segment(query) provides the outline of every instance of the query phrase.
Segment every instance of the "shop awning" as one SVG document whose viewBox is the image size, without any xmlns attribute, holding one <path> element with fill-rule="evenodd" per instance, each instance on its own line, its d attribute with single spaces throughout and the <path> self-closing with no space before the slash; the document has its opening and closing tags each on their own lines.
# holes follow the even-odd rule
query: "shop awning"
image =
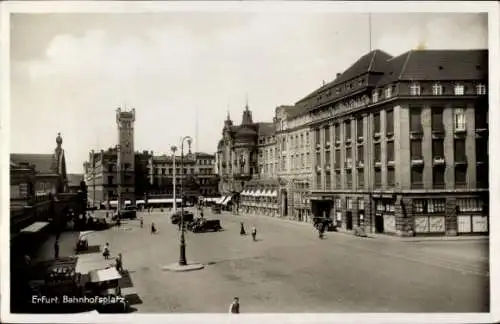
<svg viewBox="0 0 500 324">
<path fill-rule="evenodd" d="M 120 279 L 122 277 L 115 267 L 109 267 L 111 268 L 90 271 L 89 275 L 90 277 L 90 282 L 100 282 Z"/>
<path fill-rule="evenodd" d="M 277 190 L 273 190 L 270 195 L 270 197 L 277 197 L 278 193 Z"/>
<path fill-rule="evenodd" d="M 112 206 L 117 206 L 118 202 L 115 200 L 114 201 L 110 201 L 109 204 Z"/>
<path fill-rule="evenodd" d="M 222 196 L 217 202 L 216 200 L 216 204 L 222 204 L 229 196 L 230 195 L 226 195 Z"/>
<path fill-rule="evenodd" d="M 225 200 L 220 204 L 225 205 L 226 205 L 232 200 L 232 196 L 230 195 L 228 195 Z"/>
<path fill-rule="evenodd" d="M 271 190 L 264 190 L 262 194 L 263 197 L 271 197 Z"/>
<path fill-rule="evenodd" d="M 28 226 L 21 230 L 22 233 L 36 233 L 43 229 L 44 228 L 49 225 L 49 222 L 34 222 L 34 223 Z"/>
<path fill-rule="evenodd" d="M 262 191 L 261 190 L 257 190 L 254 194 L 255 197 L 261 197 L 262 195 Z"/>
<path fill-rule="evenodd" d="M 145 204 L 145 200 L 137 200 L 136 203 L 136 205 Z"/>
<path fill-rule="evenodd" d="M 149 199 L 148 202 L 150 204 L 156 204 L 169 203 L 173 203 L 174 201 L 174 199 L 172 198 L 167 198 L 163 199 Z M 181 204 L 182 200 L 181 198 L 177 198 L 176 201 Z"/>
</svg>

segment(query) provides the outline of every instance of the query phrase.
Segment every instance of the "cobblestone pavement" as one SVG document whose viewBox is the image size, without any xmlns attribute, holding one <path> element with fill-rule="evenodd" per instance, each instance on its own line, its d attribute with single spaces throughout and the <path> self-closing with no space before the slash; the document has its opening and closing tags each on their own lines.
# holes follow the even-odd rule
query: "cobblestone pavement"
<svg viewBox="0 0 500 324">
<path fill-rule="evenodd" d="M 164 271 L 160 268 L 179 259 L 179 233 L 176 226 L 170 224 L 170 214 L 157 212 L 144 214 L 144 228 L 140 228 L 138 221 L 127 221 L 120 227 L 89 235 L 89 245 L 110 243 L 112 254 L 123 253 L 124 267 L 129 270 L 134 290 L 142 300 L 142 304 L 134 305 L 140 312 L 227 312 L 229 304 L 234 296 L 240 297 L 242 312 L 487 312 L 489 308 L 488 242 L 400 242 L 357 237 L 338 233 L 327 233 L 325 240 L 319 240 L 311 225 L 286 222 L 262 216 L 234 216 L 227 213 L 213 216 L 207 208 L 205 218 L 220 218 L 224 230 L 216 233 L 186 233 L 188 261 L 197 261 L 207 265 L 204 270 L 179 273 Z M 239 235 L 239 221 L 244 221 L 248 233 L 252 225 L 256 225 L 258 241 L 254 243 L 249 235 L 244 237 Z M 150 223 L 154 221 L 159 231 L 155 236 L 150 233 Z"/>
</svg>

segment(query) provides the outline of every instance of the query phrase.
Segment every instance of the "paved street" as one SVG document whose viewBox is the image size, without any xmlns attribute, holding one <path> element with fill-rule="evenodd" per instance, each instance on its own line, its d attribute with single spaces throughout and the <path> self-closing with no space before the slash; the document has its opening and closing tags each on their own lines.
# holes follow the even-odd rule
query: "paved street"
<svg viewBox="0 0 500 324">
<path fill-rule="evenodd" d="M 157 212 L 144 214 L 145 226 L 141 229 L 138 221 L 130 221 L 118 228 L 96 233 L 89 237 L 89 245 L 110 243 L 112 253 L 123 253 L 125 268 L 130 270 L 135 291 L 144 303 L 134 306 L 141 312 L 227 312 L 229 304 L 234 296 L 240 297 L 243 312 L 489 312 L 488 242 L 484 241 L 428 242 L 400 242 L 379 238 L 360 238 L 340 233 L 327 233 L 325 240 L 319 240 L 311 225 L 291 223 L 265 217 L 233 216 L 227 213 L 214 216 L 206 209 L 206 218 L 219 218 L 225 230 L 217 233 L 187 233 L 187 260 L 209 264 L 201 271 L 177 273 L 162 270 L 161 266 L 178 261 L 179 254 L 179 234 L 176 226 L 170 224 L 169 215 Z M 239 234 L 239 224 L 243 219 L 248 233 L 253 223 L 258 229 L 258 242 L 252 242 L 250 235 L 242 238 Z M 154 221 L 160 233 L 151 236 L 149 226 Z"/>
</svg>

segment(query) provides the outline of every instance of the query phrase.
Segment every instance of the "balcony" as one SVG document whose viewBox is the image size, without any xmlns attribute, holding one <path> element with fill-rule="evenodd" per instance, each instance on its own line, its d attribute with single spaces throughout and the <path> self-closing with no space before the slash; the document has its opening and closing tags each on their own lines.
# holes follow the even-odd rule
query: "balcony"
<svg viewBox="0 0 500 324">
<path fill-rule="evenodd" d="M 415 157 L 411 157 L 411 166 L 416 166 L 414 167 L 423 166 L 424 164 L 424 162 L 423 157 L 419 156 L 413 156 Z"/>
<path fill-rule="evenodd" d="M 358 136 L 357 139 L 358 144 L 359 143 L 363 142 L 364 138 L 363 136 Z"/>
<path fill-rule="evenodd" d="M 375 168 L 381 168 L 381 161 L 375 161 L 374 164 Z"/>
<path fill-rule="evenodd" d="M 325 148 L 330 148 L 330 141 L 327 141 L 325 144 Z"/>
<path fill-rule="evenodd" d="M 327 173 L 328 171 L 328 174 L 331 170 L 331 165 L 329 164 L 325 164 L 324 168 Z"/>
<path fill-rule="evenodd" d="M 349 169 L 353 168 L 352 167 L 352 161 L 350 160 L 346 161 L 344 164 L 344 168 Z"/>
<path fill-rule="evenodd" d="M 376 131 L 376 133 L 375 131 L 373 137 L 377 139 L 381 137 L 381 135 L 380 131 Z"/>
<path fill-rule="evenodd" d="M 358 161 L 357 164 L 357 168 L 364 168 L 364 161 Z"/>
<path fill-rule="evenodd" d="M 455 166 L 464 166 L 468 164 L 466 155 L 461 157 L 455 158 Z"/>
<path fill-rule="evenodd" d="M 395 161 L 393 160 L 388 160 L 387 162 L 387 166 L 390 167 L 394 167 L 395 165 Z"/>
<path fill-rule="evenodd" d="M 346 138 L 345 141 L 346 144 L 351 144 L 352 142 L 352 138 L 348 137 L 350 138 Z"/>
<path fill-rule="evenodd" d="M 418 139 L 422 138 L 423 134 L 423 130 L 422 127 L 421 127 L 410 130 L 410 139 Z"/>
<path fill-rule="evenodd" d="M 445 159 L 442 157 L 434 157 L 433 160 L 433 164 L 437 166 L 438 165 L 444 165 L 445 163 Z"/>
<path fill-rule="evenodd" d="M 316 146 L 316 150 L 320 150 L 321 147 L 320 143 L 317 143 Z M 285 151 L 284 149 L 283 151 Z"/>
<path fill-rule="evenodd" d="M 387 138 L 391 138 L 394 137 L 394 131 L 388 131 L 387 133 L 386 131 L 386 136 Z"/>
<path fill-rule="evenodd" d="M 336 146 L 340 146 L 341 145 L 341 141 L 337 139 L 336 138 L 335 144 Z"/>
<path fill-rule="evenodd" d="M 318 173 L 320 173 L 322 169 L 321 167 L 322 166 L 318 164 L 317 166 L 316 164 L 315 171 Z"/>
</svg>

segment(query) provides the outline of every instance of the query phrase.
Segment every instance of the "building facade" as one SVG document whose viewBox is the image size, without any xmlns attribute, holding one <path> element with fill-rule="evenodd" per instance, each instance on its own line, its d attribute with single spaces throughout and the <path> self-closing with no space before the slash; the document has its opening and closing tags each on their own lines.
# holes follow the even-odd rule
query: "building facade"
<svg viewBox="0 0 500 324">
<path fill-rule="evenodd" d="M 414 50 L 395 57 L 376 49 L 362 57 L 332 82 L 319 89 L 301 101 L 311 117 L 312 151 L 313 161 L 312 210 L 315 215 L 333 217 L 343 229 L 349 230 L 362 225 L 370 231 L 404 236 L 425 234 L 448 235 L 488 232 L 488 99 L 486 94 L 488 78 L 488 54 L 486 50 Z"/>
<path fill-rule="evenodd" d="M 259 138 L 267 138 L 267 135 L 273 127 L 272 123 L 253 122 L 252 115 L 247 104 L 243 112 L 242 121 L 240 125 L 234 125 L 228 113 L 222 133 L 222 139 L 219 141 L 217 149 L 217 169 L 219 173 L 220 180 L 219 185 L 219 192 L 224 195 L 241 193 L 247 182 L 256 177 L 260 173 L 259 166 L 259 145 L 263 147 L 269 144 L 259 143 Z M 270 166 L 266 161 L 266 166 Z"/>
<path fill-rule="evenodd" d="M 276 142 L 277 174 L 283 185 L 280 188 L 282 216 L 286 216 L 293 220 L 309 222 L 312 221 L 309 194 L 311 187 L 312 166 L 311 161 L 311 145 L 309 124 L 312 117 L 308 114 L 303 114 L 304 109 L 299 101 L 295 106 L 282 106 L 277 108 L 275 112 Z"/>
</svg>

